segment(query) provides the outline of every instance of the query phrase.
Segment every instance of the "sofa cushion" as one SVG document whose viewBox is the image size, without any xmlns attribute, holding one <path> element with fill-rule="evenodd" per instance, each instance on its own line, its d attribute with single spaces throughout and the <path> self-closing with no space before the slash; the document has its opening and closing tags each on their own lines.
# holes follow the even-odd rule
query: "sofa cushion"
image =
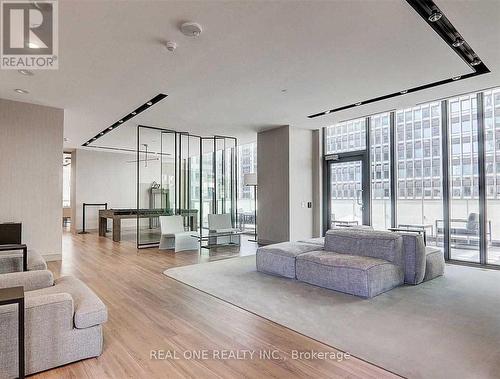
<svg viewBox="0 0 500 379">
<path fill-rule="evenodd" d="M 318 250 L 318 245 L 298 242 L 284 242 L 265 246 L 257 248 L 256 259 L 256 266 L 258 271 L 290 278 L 295 278 L 295 260 L 298 255 L 314 250 Z"/>
<path fill-rule="evenodd" d="M 59 293 L 69 293 L 73 299 L 74 309 L 74 326 L 79 329 L 87 328 L 95 325 L 99 325 L 107 321 L 107 308 L 98 296 L 88 287 L 81 281 L 74 277 L 68 276 L 64 276 L 54 281 L 54 286 L 40 290 L 38 290 L 40 294 Z"/>
<path fill-rule="evenodd" d="M 445 265 L 444 252 L 436 247 L 426 247 L 426 262 L 425 275 L 423 281 L 427 281 L 435 278 L 444 274 Z"/>
<path fill-rule="evenodd" d="M 405 276 L 405 283 L 415 285 L 421 283 L 424 279 L 426 267 L 426 248 L 424 242 L 423 235 L 421 234 L 406 232 L 397 232 L 403 237 L 403 241 Z"/>
<path fill-rule="evenodd" d="M 395 287 L 403 283 L 404 279 L 404 275 L 402 267 L 393 264 L 385 260 L 377 258 L 356 255 L 342 254 L 325 251 L 314 251 L 297 256 L 296 267 L 296 276 L 298 280 L 330 289 L 362 297 L 370 298 Z"/>
<path fill-rule="evenodd" d="M 325 238 L 325 250 L 341 254 L 358 255 L 375 258 L 383 259 L 396 265 L 403 267 L 403 244 L 402 237 L 396 233 L 385 231 L 377 231 L 365 229 L 343 228 L 338 228 L 327 231 Z"/>
</svg>

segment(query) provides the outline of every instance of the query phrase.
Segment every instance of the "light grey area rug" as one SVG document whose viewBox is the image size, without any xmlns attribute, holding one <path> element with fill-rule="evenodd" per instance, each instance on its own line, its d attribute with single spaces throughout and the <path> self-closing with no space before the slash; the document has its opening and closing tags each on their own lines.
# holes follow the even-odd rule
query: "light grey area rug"
<svg viewBox="0 0 500 379">
<path fill-rule="evenodd" d="M 500 271 L 486 270 L 447 264 L 445 276 L 417 286 L 403 286 L 368 300 L 320 288 L 293 280 L 258 273 L 255 268 L 255 255 L 170 269 L 163 272 L 168 276 L 291 329 L 406 377 L 417 378 L 500 378 Z"/>
</svg>

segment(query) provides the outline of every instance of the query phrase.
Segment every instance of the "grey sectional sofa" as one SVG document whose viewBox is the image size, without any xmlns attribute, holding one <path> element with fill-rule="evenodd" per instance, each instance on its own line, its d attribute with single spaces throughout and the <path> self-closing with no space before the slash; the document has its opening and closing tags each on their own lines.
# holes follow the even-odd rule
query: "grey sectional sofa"
<svg viewBox="0 0 500 379">
<path fill-rule="evenodd" d="M 51 272 L 47 270 L 8 273 L 0 275 L 0 288 L 23 286 L 25 291 L 25 371 L 27 375 L 87 358 L 99 356 L 103 348 L 103 338 L 102 325 L 107 319 L 107 309 L 103 302 L 82 282 L 75 278 L 67 276 L 54 280 Z M 11 378 L 16 377 L 18 368 L 17 337 L 17 305 L 5 305 L 0 308 L 0 372 L 0 377 Z"/>
<path fill-rule="evenodd" d="M 295 279 L 296 277 L 296 258 L 302 254 L 322 249 L 321 245 L 311 243 L 297 242 L 285 242 L 257 248 L 256 261 L 257 270 L 263 272 Z"/>
<path fill-rule="evenodd" d="M 370 230 L 366 228 L 336 228 L 327 232 L 324 239 L 311 239 L 298 242 L 288 242 L 260 247 L 257 251 L 256 262 L 258 271 L 290 278 L 353 295 L 370 298 L 405 283 L 415 285 L 444 274 L 444 259 L 443 252 L 436 248 L 425 247 L 422 235 L 417 234 Z"/>
</svg>

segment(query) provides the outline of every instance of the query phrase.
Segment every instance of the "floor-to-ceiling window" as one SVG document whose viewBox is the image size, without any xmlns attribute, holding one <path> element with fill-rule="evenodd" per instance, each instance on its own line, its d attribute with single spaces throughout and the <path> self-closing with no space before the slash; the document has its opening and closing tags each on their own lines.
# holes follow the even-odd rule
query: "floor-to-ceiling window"
<svg viewBox="0 0 500 379">
<path fill-rule="evenodd" d="M 394 224 L 398 227 L 425 230 L 428 243 L 447 250 L 450 259 L 476 263 L 500 264 L 500 88 L 464 95 L 385 113 L 374 115 L 367 118 L 348 121 L 325 128 L 324 142 L 326 174 L 325 189 L 329 193 L 324 212 L 330 212 L 331 219 L 353 220 L 357 217 L 355 203 L 359 203 L 359 192 L 355 189 L 356 163 L 334 164 L 330 161 L 346 154 L 361 154 L 368 151 L 370 155 L 371 223 L 376 229 L 385 229 Z M 365 121 L 369 119 L 370 145 L 365 147 Z"/>
<path fill-rule="evenodd" d="M 442 167 L 441 152 L 442 143 L 441 126 L 441 110 L 439 101 L 397 111 L 395 128 L 397 192 L 397 226 L 399 227 L 424 230 L 427 234 L 427 240 L 441 247 L 443 243 L 443 237 Z"/>
<path fill-rule="evenodd" d="M 500 88 L 486 91 L 483 98 L 484 112 L 485 144 L 485 161 L 486 183 L 486 233 L 488 250 L 487 255 L 487 263 L 492 264 L 500 264 Z"/>
<path fill-rule="evenodd" d="M 449 177 L 450 199 L 449 205 L 450 215 L 450 258 L 464 261 L 479 262 L 480 258 L 479 249 L 480 222 L 479 213 L 479 167 L 477 105 L 476 93 L 455 98 L 449 99 L 448 104 L 448 129 Z"/>
<path fill-rule="evenodd" d="M 378 229 L 386 229 L 391 227 L 391 181 L 390 132 L 390 113 L 386 113 L 375 115 L 370 117 L 370 151 L 371 173 L 371 189 L 372 225 Z"/>
</svg>

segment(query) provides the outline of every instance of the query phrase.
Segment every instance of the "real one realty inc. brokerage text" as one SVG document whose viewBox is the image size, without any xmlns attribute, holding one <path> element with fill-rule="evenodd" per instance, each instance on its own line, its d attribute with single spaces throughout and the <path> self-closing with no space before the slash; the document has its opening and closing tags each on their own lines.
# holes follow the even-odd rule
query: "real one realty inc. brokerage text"
<svg viewBox="0 0 500 379">
<path fill-rule="evenodd" d="M 278 350 L 266 349 L 261 350 L 241 349 L 208 349 L 186 350 L 182 351 L 172 350 L 157 349 L 150 351 L 150 359 L 153 360 L 244 360 L 251 360 L 255 359 L 264 360 L 334 360 L 339 362 L 350 359 L 350 354 L 345 352 L 335 351 L 299 350 L 291 350 L 287 352 Z"/>
</svg>

